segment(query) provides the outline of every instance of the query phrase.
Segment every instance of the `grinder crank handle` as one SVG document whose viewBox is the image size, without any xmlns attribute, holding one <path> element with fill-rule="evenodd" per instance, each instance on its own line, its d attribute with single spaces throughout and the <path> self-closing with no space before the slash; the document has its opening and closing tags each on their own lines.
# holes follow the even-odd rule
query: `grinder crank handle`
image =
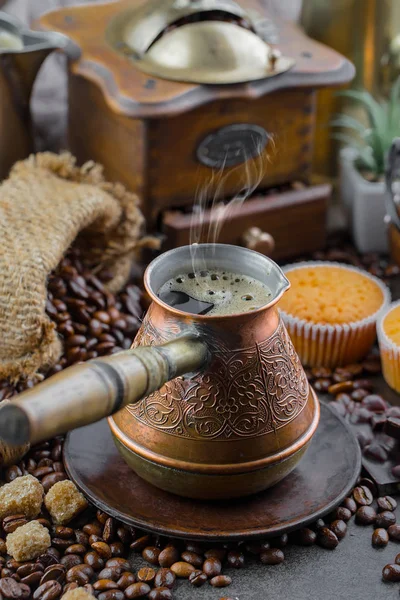
<svg viewBox="0 0 400 600">
<path fill-rule="evenodd" d="M 180 338 L 159 346 L 143 347 L 121 352 L 101 359 L 96 359 L 70 367 L 32 388 L 20 394 L 17 399 L 0 408 L 0 439 L 9 445 L 16 446 L 29 442 L 33 444 L 46 440 L 74 429 L 94 422 L 113 414 L 129 404 L 133 404 L 161 387 L 175 377 L 201 369 L 208 361 L 209 354 L 206 344 L 193 335 Z"/>
</svg>

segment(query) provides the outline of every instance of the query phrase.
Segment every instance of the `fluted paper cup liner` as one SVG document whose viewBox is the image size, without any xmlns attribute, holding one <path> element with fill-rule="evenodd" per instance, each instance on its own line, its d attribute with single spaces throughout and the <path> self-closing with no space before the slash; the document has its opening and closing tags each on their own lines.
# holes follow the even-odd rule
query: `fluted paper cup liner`
<svg viewBox="0 0 400 600">
<path fill-rule="evenodd" d="M 381 290 L 383 294 L 382 304 L 379 309 L 369 316 L 358 321 L 342 324 L 322 324 L 305 320 L 288 313 L 280 308 L 280 312 L 295 348 L 303 365 L 311 367 L 323 366 L 333 368 L 347 365 L 357 362 L 367 354 L 376 339 L 376 323 L 380 316 L 386 311 L 391 299 L 389 289 L 382 281 L 366 272 L 355 267 L 333 262 L 324 262 L 310 261 L 287 265 L 282 269 L 286 273 L 300 269 L 320 266 L 327 267 L 333 266 L 360 274 L 374 282 Z"/>
<path fill-rule="evenodd" d="M 400 393 L 400 346 L 390 339 L 384 329 L 384 322 L 386 317 L 396 308 L 400 305 L 400 301 L 397 301 L 389 306 L 379 318 L 377 324 L 377 332 L 382 364 L 382 371 L 385 380 L 391 388 Z"/>
</svg>

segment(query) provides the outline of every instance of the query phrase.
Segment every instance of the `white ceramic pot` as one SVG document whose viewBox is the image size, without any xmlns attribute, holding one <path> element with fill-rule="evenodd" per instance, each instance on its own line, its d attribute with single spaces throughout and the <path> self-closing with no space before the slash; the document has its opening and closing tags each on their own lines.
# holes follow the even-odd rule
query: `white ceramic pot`
<svg viewBox="0 0 400 600">
<path fill-rule="evenodd" d="M 385 198 L 386 190 L 384 182 L 368 182 L 355 167 L 354 162 L 357 154 L 352 148 L 343 148 L 340 153 L 340 168 L 339 175 L 341 199 L 347 213 L 355 246 L 361 253 L 374 252 L 384 253 L 388 252 L 388 244 L 387 227 L 385 223 L 386 210 L 385 205 Z"/>
</svg>

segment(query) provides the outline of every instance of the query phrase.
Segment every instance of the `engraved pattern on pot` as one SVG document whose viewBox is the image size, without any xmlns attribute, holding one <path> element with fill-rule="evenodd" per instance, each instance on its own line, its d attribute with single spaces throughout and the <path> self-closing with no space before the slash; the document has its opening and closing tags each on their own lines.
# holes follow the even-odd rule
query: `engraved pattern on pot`
<svg viewBox="0 0 400 600">
<path fill-rule="evenodd" d="M 144 424 L 178 436 L 195 439 L 239 439 L 266 434 L 285 426 L 299 414 L 306 404 L 309 391 L 308 382 L 284 325 L 281 321 L 278 328 L 270 338 L 249 348 L 229 350 L 217 339 L 213 337 L 208 341 L 214 358 L 207 373 L 187 378 L 176 378 L 134 406 L 126 407 L 130 414 Z M 159 343 L 177 335 L 179 327 L 173 319 L 161 335 L 153 324 L 149 312 L 134 343 L 134 347 Z"/>
</svg>

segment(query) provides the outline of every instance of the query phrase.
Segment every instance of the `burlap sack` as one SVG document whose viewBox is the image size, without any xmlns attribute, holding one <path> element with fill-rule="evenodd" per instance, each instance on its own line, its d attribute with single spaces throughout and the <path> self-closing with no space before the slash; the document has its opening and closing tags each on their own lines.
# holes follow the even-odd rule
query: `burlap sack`
<svg viewBox="0 0 400 600">
<path fill-rule="evenodd" d="M 108 285 L 113 292 L 121 287 L 128 277 L 133 257 L 140 247 L 158 245 L 155 239 L 142 237 L 144 221 L 136 196 L 127 192 L 122 185 L 106 183 L 100 166 L 90 162 L 78 169 L 71 154 L 42 153 L 16 164 L 7 180 L 0 185 L 0 378 L 15 380 L 23 376 L 31 376 L 42 367 L 55 363 L 60 357 L 62 349 L 53 324 L 45 313 L 46 281 L 49 274 L 58 264 L 73 241 L 83 247 L 90 266 L 105 266 L 115 275 Z"/>
</svg>

